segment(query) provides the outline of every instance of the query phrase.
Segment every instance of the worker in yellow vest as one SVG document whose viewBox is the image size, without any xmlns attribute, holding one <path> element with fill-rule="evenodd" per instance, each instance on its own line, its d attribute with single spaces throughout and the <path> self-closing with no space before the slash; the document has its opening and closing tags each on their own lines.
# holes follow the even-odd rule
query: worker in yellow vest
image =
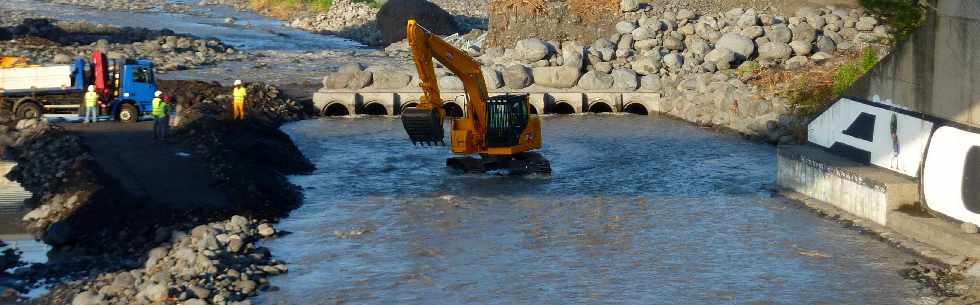
<svg viewBox="0 0 980 305">
<path fill-rule="evenodd" d="M 85 117 L 83 119 L 84 123 L 97 122 L 97 105 L 99 97 L 97 92 L 94 90 L 96 89 L 94 85 L 89 85 L 87 91 L 84 96 L 84 105 L 86 113 Z"/>
<path fill-rule="evenodd" d="M 241 80 L 237 80 L 234 82 L 233 99 L 233 118 L 241 120 L 245 119 L 245 99 L 247 95 L 246 89 L 243 85 Z"/>
<path fill-rule="evenodd" d="M 168 105 L 161 99 L 162 91 L 156 91 L 154 95 L 155 97 L 152 101 L 152 114 L 154 118 L 154 139 L 162 140 L 166 140 L 167 126 L 169 123 Z"/>
</svg>

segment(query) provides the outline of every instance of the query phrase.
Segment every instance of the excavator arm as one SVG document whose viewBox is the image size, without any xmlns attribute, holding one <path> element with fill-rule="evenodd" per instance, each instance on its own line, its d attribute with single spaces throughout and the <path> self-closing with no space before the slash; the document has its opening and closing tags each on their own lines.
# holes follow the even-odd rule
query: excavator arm
<svg viewBox="0 0 980 305">
<path fill-rule="evenodd" d="M 417 107 L 406 109 L 402 114 L 405 127 L 413 143 L 434 144 L 443 144 L 444 133 L 442 127 L 446 114 L 444 110 L 433 59 L 438 61 L 457 76 L 462 81 L 467 99 L 466 116 L 473 121 L 471 133 L 473 142 L 479 142 L 486 129 L 486 104 L 488 93 L 479 63 L 466 53 L 454 47 L 412 20 L 409 20 L 407 26 L 407 36 L 424 94 Z"/>
</svg>

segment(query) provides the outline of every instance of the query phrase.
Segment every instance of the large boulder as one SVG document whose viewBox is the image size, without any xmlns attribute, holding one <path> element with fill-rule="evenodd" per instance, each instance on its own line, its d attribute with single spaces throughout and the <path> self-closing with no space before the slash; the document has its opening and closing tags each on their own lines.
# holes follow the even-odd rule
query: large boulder
<svg viewBox="0 0 980 305">
<path fill-rule="evenodd" d="M 738 60 L 744 60 L 749 58 L 755 51 L 755 43 L 751 40 L 737 33 L 727 33 L 715 44 L 719 48 L 723 48 L 733 51 Z"/>
<path fill-rule="evenodd" d="M 373 81 L 374 87 L 381 89 L 397 89 L 402 88 L 408 86 L 412 79 L 412 76 L 407 74 L 395 71 L 385 71 L 382 73 L 377 73 L 373 75 Z"/>
<path fill-rule="evenodd" d="M 533 81 L 531 74 L 529 72 L 527 67 L 518 64 L 514 64 L 506 67 L 502 72 L 502 75 L 505 86 L 510 89 L 519 90 L 531 85 Z"/>
<path fill-rule="evenodd" d="M 639 56 L 632 64 L 632 69 L 639 74 L 644 75 L 649 75 L 658 73 L 661 67 L 661 61 L 659 57 L 653 56 Z"/>
<path fill-rule="evenodd" d="M 704 58 L 706 62 L 710 62 L 715 64 L 718 69 L 725 70 L 730 69 L 732 65 L 735 60 L 735 54 L 731 50 L 724 48 L 717 48 L 708 53 Z"/>
<path fill-rule="evenodd" d="M 808 43 L 800 41 L 794 41 L 789 44 L 789 45 L 793 50 L 794 54 L 799 55 L 810 55 L 812 51 L 812 45 Z"/>
<path fill-rule="evenodd" d="M 781 43 L 772 42 L 763 44 L 759 48 L 759 60 L 765 60 L 767 59 L 772 60 L 784 60 L 790 58 L 793 52 L 793 48 L 787 44 Z"/>
<path fill-rule="evenodd" d="M 406 34 L 405 27 L 409 19 L 415 19 L 419 25 L 423 26 L 434 33 L 442 35 L 449 35 L 459 32 L 459 27 L 452 15 L 433 3 L 423 0 L 388 0 L 381 8 L 377 15 L 376 21 L 382 37 L 382 43 L 386 45 L 400 41 L 406 38 Z"/>
<path fill-rule="evenodd" d="M 827 36 L 819 36 L 816 41 L 816 48 L 819 52 L 823 52 L 831 54 L 835 53 L 837 48 L 834 40 Z"/>
<path fill-rule="evenodd" d="M 631 70 L 627 69 L 615 69 L 610 74 L 614 80 L 613 88 L 623 90 L 627 90 L 632 91 L 637 89 L 639 85 L 638 82 L 638 77 L 636 73 Z"/>
<path fill-rule="evenodd" d="M 568 66 L 561 66 L 557 67 L 544 67 L 534 68 L 532 71 L 534 82 L 543 86 L 562 89 L 574 87 L 580 76 L 580 69 Z"/>
<path fill-rule="evenodd" d="M 495 69 L 491 67 L 483 66 L 481 69 L 482 74 L 487 87 L 487 88 L 492 89 L 497 89 L 503 86 L 503 81 L 500 72 Z"/>
<path fill-rule="evenodd" d="M 561 51 L 563 60 L 563 65 L 566 66 L 574 67 L 580 70 L 584 67 L 584 61 L 585 51 L 584 47 L 575 43 L 566 43 Z"/>
<path fill-rule="evenodd" d="M 769 40 L 773 42 L 788 43 L 792 40 L 792 32 L 789 27 L 784 24 L 778 24 L 766 29 L 766 33 L 765 35 Z"/>
<path fill-rule="evenodd" d="M 791 26 L 792 38 L 793 41 L 800 41 L 808 43 L 812 43 L 816 38 L 817 30 L 807 24 L 803 23 L 802 24 Z"/>
<path fill-rule="evenodd" d="M 609 74 L 604 73 L 596 71 L 591 71 L 584 74 L 579 80 L 578 85 L 581 89 L 588 90 L 605 90 L 609 89 L 613 86 L 615 81 L 613 77 Z"/>
<path fill-rule="evenodd" d="M 514 59 L 527 63 L 532 63 L 547 58 L 550 53 L 548 45 L 540 39 L 536 38 L 529 38 L 517 42 L 512 55 Z"/>
</svg>

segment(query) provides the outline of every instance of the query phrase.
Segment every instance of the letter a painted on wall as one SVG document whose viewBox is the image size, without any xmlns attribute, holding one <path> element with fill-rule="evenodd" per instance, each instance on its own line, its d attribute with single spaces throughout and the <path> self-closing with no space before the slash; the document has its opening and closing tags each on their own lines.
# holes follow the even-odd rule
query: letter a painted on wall
<svg viewBox="0 0 980 305">
<path fill-rule="evenodd" d="M 912 177 L 918 177 L 918 171 L 922 161 L 924 152 L 933 128 L 932 122 L 892 110 L 889 106 L 870 102 L 863 102 L 842 98 L 821 114 L 808 125 L 808 141 L 828 149 L 834 153 L 857 161 L 882 167 Z"/>
</svg>

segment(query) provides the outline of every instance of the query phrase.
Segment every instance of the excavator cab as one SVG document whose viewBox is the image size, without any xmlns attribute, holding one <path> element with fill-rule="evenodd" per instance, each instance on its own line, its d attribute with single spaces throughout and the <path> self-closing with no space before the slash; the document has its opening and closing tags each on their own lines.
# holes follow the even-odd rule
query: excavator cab
<svg viewBox="0 0 980 305">
<path fill-rule="evenodd" d="M 502 95 L 492 97 L 488 100 L 487 111 L 488 125 L 486 139 L 487 147 L 510 147 L 518 145 L 520 141 L 520 137 L 524 132 L 528 125 L 529 115 L 529 108 L 528 95 Z"/>
</svg>

